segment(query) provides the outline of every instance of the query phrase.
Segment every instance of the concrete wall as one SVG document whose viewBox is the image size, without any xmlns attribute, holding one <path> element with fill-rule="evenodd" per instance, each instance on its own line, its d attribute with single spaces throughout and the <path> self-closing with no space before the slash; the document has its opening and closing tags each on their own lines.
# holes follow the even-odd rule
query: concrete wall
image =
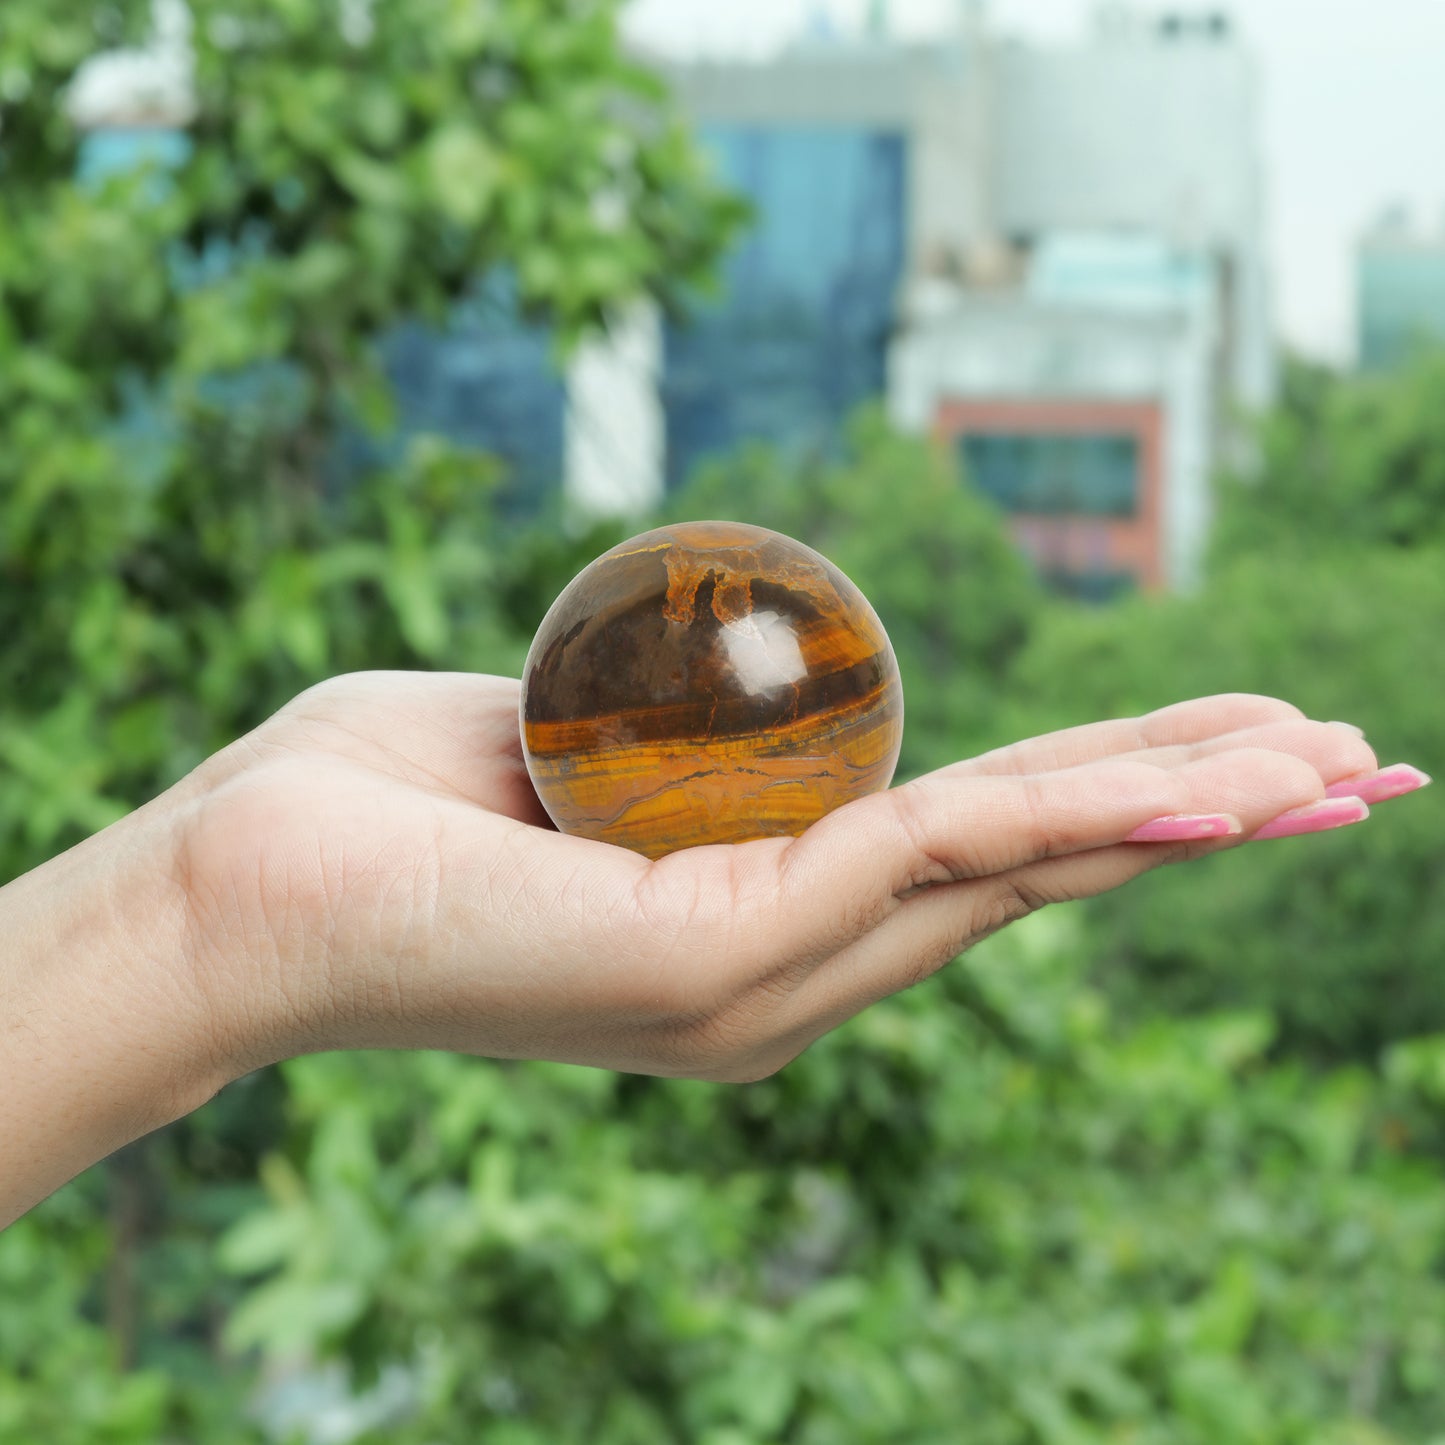
<svg viewBox="0 0 1445 1445">
<path fill-rule="evenodd" d="M 1009 235 L 1033 236 L 1065 228 L 1144 232 L 1164 238 L 1182 251 L 1215 257 L 1227 279 L 1222 301 L 1226 311 L 1224 370 L 1231 398 L 1249 409 L 1266 405 L 1274 393 L 1275 365 L 1259 156 L 1258 74 L 1248 54 L 1234 43 L 1196 38 L 1169 40 L 1146 34 L 1062 49 L 1001 45 L 993 57 L 997 155 L 995 201 L 999 226 Z"/>
<path fill-rule="evenodd" d="M 905 48 L 840 47 L 809 50 L 764 63 L 700 64 L 673 67 L 665 73 L 689 115 L 704 123 L 767 127 L 845 126 L 905 134 L 910 142 L 909 193 L 910 248 L 914 265 L 922 267 L 944 252 L 958 257 L 991 231 L 989 143 L 981 100 L 986 90 L 981 53 L 957 45 Z"/>
<path fill-rule="evenodd" d="M 610 325 L 607 337 L 585 343 L 571 362 L 567 376 L 567 408 L 565 430 L 565 474 L 568 503 L 585 517 L 642 515 L 654 507 L 663 497 L 665 436 L 660 390 L 662 339 L 660 319 L 654 306 L 640 303 Z"/>
<path fill-rule="evenodd" d="M 1059 230 L 1143 233 L 1161 238 L 1181 251 L 1210 258 L 1221 274 L 1221 379 L 1232 401 L 1251 409 L 1267 404 L 1274 392 L 1275 370 L 1270 288 L 1265 258 L 1263 187 L 1259 159 L 1259 78 L 1249 53 L 1231 39 L 1188 34 L 1170 39 L 1141 26 L 1065 47 L 1035 46 L 1001 40 L 980 31 L 926 48 L 811 48 L 764 63 L 679 65 L 668 74 L 686 110 L 700 120 L 764 126 L 848 124 L 903 130 L 910 143 L 909 226 L 913 280 L 967 261 L 998 239 L 1032 240 Z"/>
<path fill-rule="evenodd" d="M 1002 45 L 996 48 L 996 193 L 1000 224 L 1009 234 L 1034 234 L 1059 229 L 1138 230 L 1159 234 L 1184 249 L 1234 251 L 1251 244 L 1258 224 L 1259 186 L 1254 161 L 1258 122 L 1254 104 L 1257 82 L 1252 65 L 1240 48 L 1222 43 L 1168 42 L 1151 39 L 1100 42 L 1064 49 Z"/>
<path fill-rule="evenodd" d="M 1138 466 L 1135 512 L 1129 516 L 1015 512 L 1008 518 L 1014 538 L 1045 574 L 1086 578 L 1128 573 L 1143 590 L 1158 591 L 1167 583 L 1165 549 L 1162 543 L 1163 514 L 1167 497 L 1166 449 L 1167 419 L 1158 400 L 1141 401 L 1023 398 L 976 398 L 940 400 L 935 411 L 934 432 L 945 443 L 972 436 L 1023 435 L 1031 437 L 1105 434 L 1130 438 L 1135 444 Z"/>
</svg>

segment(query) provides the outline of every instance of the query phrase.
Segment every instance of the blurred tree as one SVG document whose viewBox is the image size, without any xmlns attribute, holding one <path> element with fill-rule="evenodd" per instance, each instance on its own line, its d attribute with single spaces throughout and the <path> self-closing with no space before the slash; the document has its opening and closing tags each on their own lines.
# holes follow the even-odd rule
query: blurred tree
<svg viewBox="0 0 1445 1445">
<path fill-rule="evenodd" d="M 85 186 L 74 181 L 78 139 L 60 103 L 67 80 L 90 53 L 140 27 L 149 6 L 130 2 L 67 19 L 41 0 L 12 0 L 0 39 L 0 449 L 3 676 L 0 753 L 13 770 L 0 831 L 0 874 L 11 873 L 118 814 L 315 677 L 353 666 L 513 661 L 488 591 L 487 460 L 428 438 L 336 499 L 324 494 L 330 451 L 342 423 L 384 433 L 392 417 L 374 342 L 388 326 L 408 316 L 440 320 L 485 277 L 505 267 L 524 312 L 550 320 L 562 345 L 642 293 L 671 306 L 705 275 L 742 213 L 711 181 L 655 80 L 620 54 L 613 0 L 555 4 L 429 0 L 370 7 L 277 0 L 190 0 L 193 100 L 186 158 L 163 175 L 144 169 Z M 141 395 L 163 408 L 165 423 L 150 430 L 116 423 Z"/>
<path fill-rule="evenodd" d="M 1408 550 L 1445 542 L 1445 411 L 1439 403 L 1445 388 L 1445 353 L 1426 351 L 1410 365 L 1388 375 L 1344 377 L 1300 361 L 1285 368 L 1280 404 L 1261 420 L 1253 462 L 1246 471 L 1223 479 L 1221 516 L 1214 540 L 1215 556 L 1225 560 L 1251 552 L 1350 552 L 1377 545 Z"/>
<path fill-rule="evenodd" d="M 527 583 L 491 538 L 492 461 L 431 436 L 373 451 L 373 466 L 335 488 L 336 437 L 343 426 L 386 436 L 393 411 L 374 343 L 400 319 L 438 320 L 488 278 L 503 275 L 524 314 L 550 323 L 560 348 L 644 294 L 669 307 L 705 277 L 743 213 L 712 180 L 659 83 L 620 50 L 616 0 L 417 0 L 368 6 L 329 0 L 187 0 L 190 93 L 180 159 L 83 182 L 76 177 L 81 138 L 64 105 L 79 66 L 107 47 L 148 37 L 151 0 L 88 6 L 6 0 L 0 18 L 0 637 L 0 879 L 21 871 L 142 802 L 316 678 L 363 666 L 514 670 L 527 641 L 503 608 Z M 108 1197 L 110 1237 L 72 1199 L 0 1245 L 6 1311 L 27 1346 L 0 1369 L 0 1440 L 241 1439 L 233 1398 L 209 1385 L 210 1353 L 227 1296 L 213 1289 L 208 1253 L 215 1230 L 253 1195 L 256 1154 L 276 1143 L 282 1092 L 270 1074 L 231 1091 L 205 1114 L 126 1153 L 74 1197 Z M 106 1322 L 110 1336 L 65 1335 L 57 1322 L 72 1308 Z M 166 1366 L 174 1378 L 119 1375 L 131 1363 Z"/>
<path fill-rule="evenodd" d="M 332 1056 L 289 1063 L 292 1148 L 266 1161 L 267 1206 L 232 1229 L 221 1250 L 227 1268 L 258 1283 L 227 1324 L 230 1341 L 276 1359 L 340 1353 L 362 1389 L 384 1363 L 406 1365 L 411 1406 L 362 1439 L 392 1445 L 479 1438 L 519 1445 L 696 1441 L 712 1445 L 832 1445 L 835 1441 L 999 1445 L 1403 1445 L 1427 1439 L 1445 1404 L 1438 1352 L 1445 1346 L 1445 1200 L 1439 1172 L 1399 1153 L 1417 1117 L 1428 1118 L 1445 1074 L 1440 1043 L 1414 1045 L 1393 1062 L 1388 1086 L 1348 1071 L 1324 1079 L 1265 1063 L 1269 1021 L 1251 1013 L 1123 1029 L 1078 977 L 1083 945 L 1072 915 L 1046 915 L 991 942 L 929 986 L 875 1008 L 771 1080 L 745 1090 L 445 1057 Z M 981 994 L 994 1027 L 976 1018 Z"/>
</svg>

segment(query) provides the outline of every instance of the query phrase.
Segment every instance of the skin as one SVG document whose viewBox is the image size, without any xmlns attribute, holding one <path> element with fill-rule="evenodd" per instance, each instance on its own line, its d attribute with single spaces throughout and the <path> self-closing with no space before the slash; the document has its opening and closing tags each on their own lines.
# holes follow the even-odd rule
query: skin
<svg viewBox="0 0 1445 1445">
<path fill-rule="evenodd" d="M 1151 868 L 1236 846 L 1278 813 L 1321 799 L 1327 786 L 1376 768 L 1375 754 L 1352 728 L 1307 720 L 1287 702 L 1242 694 L 1200 699 L 1135 719 L 1096 723 L 988 753 L 839 809 L 800 837 L 688 850 L 657 861 L 552 831 L 532 791 L 520 753 L 515 680 L 470 675 L 365 673 L 339 677 L 310 690 L 146 807 L 0 891 L 0 1225 L 9 1222 L 106 1153 L 200 1106 L 229 1082 L 266 1063 L 310 1051 L 374 1047 L 441 1048 L 500 1058 L 542 1058 L 632 1072 L 742 1082 L 766 1076 L 869 1004 L 921 981 L 983 937 L 1042 906 L 1112 890 Z M 1188 844 L 1124 844 L 1134 827 L 1165 814 L 1233 813 L 1245 826 L 1241 837 Z"/>
</svg>

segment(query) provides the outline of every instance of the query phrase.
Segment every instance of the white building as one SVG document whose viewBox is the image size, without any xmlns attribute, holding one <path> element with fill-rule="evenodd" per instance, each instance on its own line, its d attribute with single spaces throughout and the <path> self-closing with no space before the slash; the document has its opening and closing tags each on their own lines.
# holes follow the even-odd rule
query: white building
<svg viewBox="0 0 1445 1445">
<path fill-rule="evenodd" d="M 876 42 L 808 43 L 764 63 L 701 63 L 672 69 L 671 80 L 703 130 L 775 134 L 832 129 L 902 136 L 906 150 L 905 251 L 886 366 L 889 407 L 900 425 L 960 444 L 977 480 L 1011 510 L 1021 542 L 1067 585 L 1189 586 L 1196 578 L 1209 522 L 1209 480 L 1229 442 L 1234 417 L 1269 402 L 1274 370 L 1257 137 L 1258 82 L 1253 63 L 1225 20 L 1215 15 L 1142 17 L 1111 7 L 1085 42 L 1060 47 L 1025 44 L 989 33 L 979 5 L 970 5 L 954 35 L 929 46 L 892 46 Z"/>
<path fill-rule="evenodd" d="M 1405 207 L 1396 205 L 1387 210 L 1358 241 L 1355 256 L 1357 355 L 1361 369 L 1380 372 L 1404 364 L 1422 350 L 1438 351 L 1445 346 L 1445 226 L 1423 226 Z"/>
</svg>

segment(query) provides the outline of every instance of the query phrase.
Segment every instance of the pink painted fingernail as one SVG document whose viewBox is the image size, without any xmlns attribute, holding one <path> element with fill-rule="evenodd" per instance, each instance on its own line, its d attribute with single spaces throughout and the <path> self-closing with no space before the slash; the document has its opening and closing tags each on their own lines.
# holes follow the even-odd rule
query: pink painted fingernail
<svg viewBox="0 0 1445 1445">
<path fill-rule="evenodd" d="M 1229 814 L 1191 815 L 1165 815 L 1147 822 L 1128 834 L 1126 842 L 1158 842 L 1195 840 L 1242 833 L 1242 825 L 1239 819 Z"/>
<path fill-rule="evenodd" d="M 1330 830 L 1362 821 L 1369 816 L 1368 806 L 1359 796 L 1328 798 L 1283 813 L 1265 824 L 1252 835 L 1254 840 L 1272 839 Z"/>
<path fill-rule="evenodd" d="M 1330 798 L 1353 796 L 1361 798 L 1368 803 L 1380 802 L 1424 787 L 1432 781 L 1429 775 L 1409 764 L 1394 764 L 1371 773 L 1344 780 L 1331 785 L 1326 790 L 1326 796 Z"/>
</svg>

